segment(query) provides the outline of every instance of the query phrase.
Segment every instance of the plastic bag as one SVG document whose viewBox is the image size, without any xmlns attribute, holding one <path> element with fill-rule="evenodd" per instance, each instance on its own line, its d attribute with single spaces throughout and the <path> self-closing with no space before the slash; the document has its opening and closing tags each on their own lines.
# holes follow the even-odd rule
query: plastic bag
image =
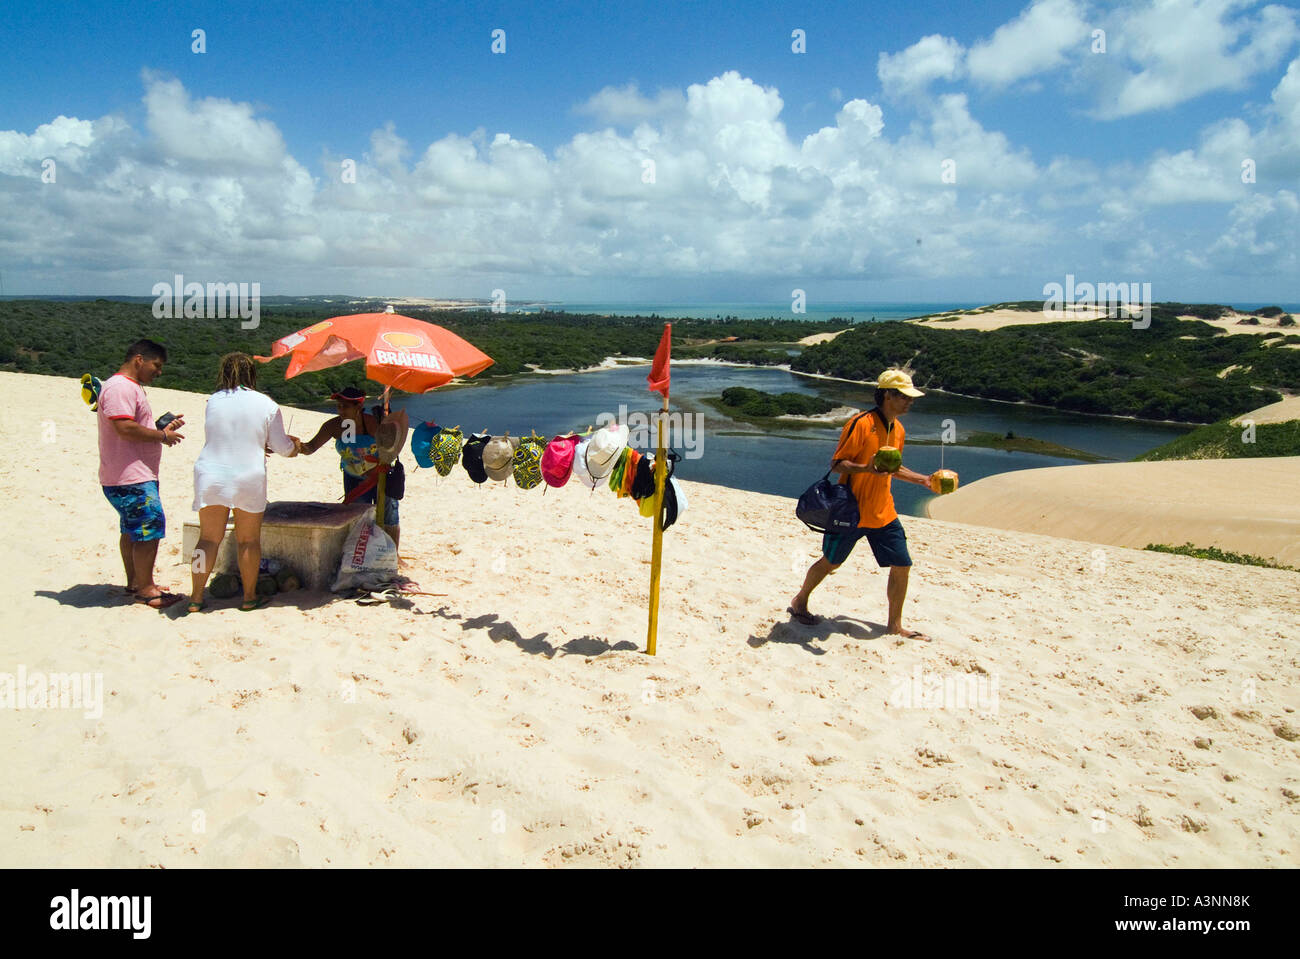
<svg viewBox="0 0 1300 959">
<path fill-rule="evenodd" d="M 381 527 L 375 524 L 371 516 L 362 516 L 355 522 L 346 539 L 338 575 L 332 588 L 332 592 L 342 592 L 357 589 L 373 589 L 396 578 L 398 568 L 398 553 L 396 545 Z"/>
</svg>

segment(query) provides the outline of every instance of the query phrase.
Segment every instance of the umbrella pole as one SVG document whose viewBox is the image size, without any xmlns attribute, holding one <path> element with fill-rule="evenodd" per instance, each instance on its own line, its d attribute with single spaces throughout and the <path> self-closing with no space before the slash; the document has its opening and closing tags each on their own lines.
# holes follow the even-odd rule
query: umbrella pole
<svg viewBox="0 0 1300 959">
<path fill-rule="evenodd" d="M 375 519 L 376 525 L 383 527 L 386 485 L 387 467 L 381 465 L 375 467 L 381 470 L 377 482 L 376 508 Z M 383 412 L 386 417 L 389 406 L 389 396 L 391 387 L 385 387 L 383 395 Z"/>
</svg>

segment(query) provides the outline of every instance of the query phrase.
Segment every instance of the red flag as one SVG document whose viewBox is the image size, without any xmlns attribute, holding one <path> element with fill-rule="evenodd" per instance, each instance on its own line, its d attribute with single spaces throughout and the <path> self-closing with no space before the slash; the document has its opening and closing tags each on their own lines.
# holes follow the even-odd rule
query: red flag
<svg viewBox="0 0 1300 959">
<path fill-rule="evenodd" d="M 664 332 L 654 358 L 651 371 L 647 378 L 650 390 L 661 392 L 666 399 L 668 398 L 670 385 L 671 324 L 665 324 Z"/>
</svg>

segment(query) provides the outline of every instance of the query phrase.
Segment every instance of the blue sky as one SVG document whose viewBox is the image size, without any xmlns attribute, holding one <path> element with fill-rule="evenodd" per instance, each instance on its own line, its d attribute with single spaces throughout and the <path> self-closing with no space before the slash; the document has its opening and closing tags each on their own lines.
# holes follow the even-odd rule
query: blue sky
<svg viewBox="0 0 1300 959">
<path fill-rule="evenodd" d="M 0 15 L 0 58 L 23 67 L 0 76 L 0 257 L 7 293 L 140 293 L 180 269 L 201 280 L 260 280 L 264 293 L 340 292 L 483 297 L 502 287 L 514 298 L 786 300 L 795 285 L 824 300 L 1028 299 L 1069 272 L 1091 279 L 1152 281 L 1156 299 L 1299 300 L 1296 221 L 1300 176 L 1300 17 L 1287 5 L 1211 0 L 1113 4 L 1042 0 L 1030 3 L 792 4 L 353 4 L 10 4 Z M 206 53 L 191 52 L 193 29 L 205 30 Z M 806 31 L 806 53 L 791 51 L 793 29 Z M 494 28 L 505 30 L 505 53 L 491 52 Z M 340 181 L 340 166 L 354 161 L 357 183 Z M 47 159 L 56 162 L 54 183 L 40 179 Z M 1255 182 L 1240 182 L 1244 161 L 1254 165 Z"/>
</svg>

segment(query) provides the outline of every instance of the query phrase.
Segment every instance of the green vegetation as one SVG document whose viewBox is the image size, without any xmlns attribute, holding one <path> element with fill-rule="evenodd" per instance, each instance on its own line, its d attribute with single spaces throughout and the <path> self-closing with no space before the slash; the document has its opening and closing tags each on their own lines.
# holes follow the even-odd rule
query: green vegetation
<svg viewBox="0 0 1300 959">
<path fill-rule="evenodd" d="M 159 387 L 209 393 L 214 387 L 217 358 L 231 350 L 267 355 L 274 340 L 332 315 L 383 310 L 383 302 L 324 302 L 263 298 L 258 329 L 242 330 L 237 319 L 155 319 L 151 301 L 0 300 L 0 370 L 75 377 L 89 371 L 104 377 L 119 368 L 125 346 L 145 336 L 163 344 L 170 354 Z M 496 314 L 488 310 L 440 311 L 407 308 L 404 315 L 445 326 L 478 347 L 497 361 L 479 379 L 529 372 L 528 363 L 547 369 L 595 367 L 608 356 L 653 356 L 665 322 L 659 317 L 614 317 L 547 312 L 531 314 Z M 711 355 L 740 362 L 787 362 L 785 350 L 766 350 L 766 344 L 788 344 L 810 334 L 843 329 L 851 323 L 836 318 L 826 323 L 797 320 L 673 319 L 674 356 L 680 355 L 678 345 L 737 338 Z M 365 385 L 363 364 L 357 362 L 284 381 L 285 359 L 264 367 L 258 385 L 279 403 L 317 407 L 337 388 Z"/>
<path fill-rule="evenodd" d="M 1100 455 L 1029 437 L 1017 436 L 1009 432 L 1005 436 L 992 432 L 975 431 L 960 439 L 958 445 L 1011 451 L 1024 452 L 1077 460 L 1085 462 L 1106 462 L 1110 459 Z M 940 445 L 939 441 L 931 440 L 907 439 L 907 445 Z"/>
<path fill-rule="evenodd" d="M 1199 548 L 1188 542 L 1181 546 L 1175 546 L 1156 544 L 1147 544 L 1146 550 L 1189 556 L 1200 559 L 1206 559 L 1229 563 L 1248 565 L 1299 572 L 1298 568 L 1280 564 L 1269 558 L 1220 550 L 1216 547 Z"/>
<path fill-rule="evenodd" d="M 777 420 L 782 416 L 816 416 L 830 412 L 837 407 L 821 397 L 792 392 L 774 394 L 743 387 L 734 387 L 723 390 L 721 397 L 704 399 L 705 403 L 732 419 L 767 427 L 778 426 L 784 427 L 804 425 L 797 421 Z"/>
<path fill-rule="evenodd" d="M 1249 435 L 1246 427 L 1232 424 L 1228 418 L 1216 423 L 1205 425 L 1137 457 L 1137 461 L 1145 461 L 1300 456 L 1300 421 L 1255 425 L 1253 442 L 1244 441 Z"/>
<path fill-rule="evenodd" d="M 721 397 L 722 403 L 728 408 L 748 416 L 771 417 L 785 415 L 818 415 L 830 412 L 836 405 L 820 397 L 792 392 L 774 394 L 743 387 L 734 387 L 723 390 Z"/>
<path fill-rule="evenodd" d="M 673 359 L 710 359 L 734 363 L 759 366 L 770 366 L 789 363 L 792 357 L 783 349 L 778 350 L 747 343 L 719 343 L 703 345 L 679 347 L 674 343 L 673 352 Z"/>
<path fill-rule="evenodd" d="M 855 326 L 834 340 L 807 348 L 790 362 L 793 370 L 869 382 L 885 367 L 911 368 L 917 386 L 988 399 L 1033 403 L 1081 413 L 1109 414 L 1194 423 L 1211 422 L 1282 399 L 1279 390 L 1300 390 L 1300 350 L 1283 344 L 1300 344 L 1300 334 L 1266 338 L 1226 334 L 1206 323 L 1176 318 L 1191 308 L 1184 304 L 1153 305 L 1149 329 L 1134 329 L 1128 320 L 1046 323 L 981 332 L 936 328 L 905 322 Z M 1001 305 L 1041 308 L 1041 303 Z M 1223 308 L 1197 308 L 1206 313 Z M 1235 365 L 1224 377 L 1217 374 Z"/>
</svg>

